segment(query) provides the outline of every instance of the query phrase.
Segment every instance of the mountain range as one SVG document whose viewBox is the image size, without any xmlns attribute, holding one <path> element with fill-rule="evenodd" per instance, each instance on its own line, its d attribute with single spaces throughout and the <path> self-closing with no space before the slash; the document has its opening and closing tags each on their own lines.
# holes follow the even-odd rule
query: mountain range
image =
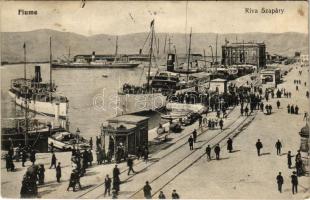
<svg viewBox="0 0 310 200">
<path fill-rule="evenodd" d="M 1 32 L 1 62 L 19 62 L 23 61 L 23 44 L 26 43 L 27 53 L 27 61 L 32 62 L 43 62 L 49 60 L 49 37 L 52 37 L 52 44 L 53 60 L 68 58 L 70 47 L 70 55 L 73 56 L 79 54 L 90 54 L 94 51 L 98 54 L 115 54 L 116 39 L 115 35 L 100 34 L 91 36 L 86 36 L 69 32 L 64 32 L 48 29 L 42 29 L 26 32 Z M 231 43 L 236 42 L 264 42 L 266 45 L 266 51 L 272 54 L 277 54 L 287 56 L 293 56 L 296 51 L 300 51 L 306 55 L 308 52 L 308 34 L 294 32 L 278 33 L 261 33 L 222 34 L 218 34 L 218 47 L 217 51 L 219 57 L 221 54 L 221 46 L 225 44 L 225 38 Z M 140 48 L 144 54 L 149 52 L 149 40 L 146 40 L 148 36 L 147 32 L 143 33 L 138 33 L 122 35 L 118 35 L 118 53 L 131 54 L 138 54 Z M 185 54 L 189 39 L 188 35 L 181 33 L 156 33 L 156 47 L 159 46 L 159 54 L 164 54 L 165 39 L 166 37 L 166 52 L 168 49 L 169 37 L 171 42 L 171 50 L 175 44 L 177 54 Z M 216 37 L 217 33 L 192 33 L 191 51 L 194 53 L 199 53 L 203 54 L 204 49 L 207 56 L 211 55 L 210 45 L 212 45 L 215 56 Z"/>
</svg>

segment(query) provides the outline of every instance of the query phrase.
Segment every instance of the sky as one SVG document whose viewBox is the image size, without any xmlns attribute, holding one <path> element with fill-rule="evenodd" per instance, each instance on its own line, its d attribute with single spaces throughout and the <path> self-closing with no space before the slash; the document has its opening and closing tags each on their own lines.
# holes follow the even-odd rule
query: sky
<svg viewBox="0 0 310 200">
<path fill-rule="evenodd" d="M 204 33 L 208 32 L 221 33 L 265 32 L 271 33 L 294 32 L 308 33 L 308 3 L 304 1 L 300 2 L 293 1 L 249 2 L 225 2 L 215 1 L 209 2 L 199 1 L 191 2 L 181 1 L 177 2 L 149 1 L 137 1 L 125 2 L 109 1 L 105 2 L 95 1 L 87 1 L 83 9 L 81 1 L 68 1 L 64 2 L 58 1 L 7 1 L 1 3 L 1 32 L 10 32 L 29 31 L 39 29 L 52 29 L 60 31 L 71 32 L 89 36 L 99 34 L 107 34 L 118 35 L 149 31 L 150 21 L 155 18 L 155 24 L 156 32 L 181 33 L 188 33 L 191 27 L 194 33 Z M 284 9 L 284 14 L 268 14 L 256 13 L 250 14 L 245 12 L 246 8 L 256 9 L 260 12 L 262 8 L 275 9 Z M 18 15 L 18 9 L 29 10 L 37 10 L 38 15 Z"/>
</svg>

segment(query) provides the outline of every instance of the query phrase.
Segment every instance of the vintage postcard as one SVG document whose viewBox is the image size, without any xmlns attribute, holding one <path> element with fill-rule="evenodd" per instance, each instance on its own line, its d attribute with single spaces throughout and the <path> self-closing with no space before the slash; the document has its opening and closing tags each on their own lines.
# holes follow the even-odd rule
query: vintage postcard
<svg viewBox="0 0 310 200">
<path fill-rule="evenodd" d="M 309 186 L 309 64 L 308 1 L 92 1 L 82 0 L 78 1 L 1 1 L 1 198 L 81 199 L 234 199 L 310 199 Z"/>
</svg>

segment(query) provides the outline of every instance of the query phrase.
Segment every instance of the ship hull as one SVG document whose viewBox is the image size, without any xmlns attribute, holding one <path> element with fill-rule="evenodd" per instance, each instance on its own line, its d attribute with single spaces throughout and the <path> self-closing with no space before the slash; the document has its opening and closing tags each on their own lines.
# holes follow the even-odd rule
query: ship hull
<svg viewBox="0 0 310 200">
<path fill-rule="evenodd" d="M 150 94 L 120 94 L 118 95 L 119 97 L 117 113 L 119 115 L 137 113 L 137 112 L 153 110 L 153 111 L 158 110 L 166 106 L 168 102 L 168 97 L 164 95 L 161 93 L 154 93 Z M 185 92 L 195 91 L 196 87 L 189 87 L 191 88 L 181 89 L 176 91 L 174 95 L 181 94 Z M 209 87 L 209 83 L 208 82 L 200 85 L 201 88 L 208 87 Z"/>
<path fill-rule="evenodd" d="M 64 64 L 58 63 L 60 64 L 53 63 L 52 66 L 52 68 L 73 68 L 71 69 L 78 68 L 96 69 L 101 68 L 134 68 L 138 66 L 140 64 L 136 63 L 120 63 L 102 64 L 86 64 L 88 63 L 82 64 Z"/>
<path fill-rule="evenodd" d="M 55 116 L 56 113 L 59 113 L 59 117 L 64 118 L 66 118 L 68 114 L 68 102 L 60 102 L 62 103 L 52 102 L 32 101 L 28 101 L 28 104 L 29 110 L 40 114 L 43 114 L 51 116 Z M 14 100 L 17 105 L 23 107 L 21 108 L 25 108 L 25 99 L 21 97 L 17 97 L 12 91 L 9 91 L 9 94 Z M 58 105 L 59 104 L 59 109 L 57 112 L 58 107 L 57 103 Z"/>
<path fill-rule="evenodd" d="M 153 93 L 151 94 L 119 94 L 118 108 L 120 108 L 118 111 L 117 115 L 130 114 L 137 113 L 137 112 L 153 110 L 158 110 L 166 106 L 167 101 L 167 97 L 160 93 Z"/>
<path fill-rule="evenodd" d="M 56 132 L 60 131 L 64 131 L 64 129 L 62 128 L 51 128 L 53 129 L 46 128 L 42 128 L 44 129 L 40 129 L 33 131 L 28 131 L 28 135 L 27 140 L 28 144 L 32 146 L 32 147 L 40 152 L 48 152 L 48 138 Z M 12 145 L 15 147 L 26 144 L 25 143 L 25 133 L 23 132 L 17 132 L 16 128 L 2 128 L 1 139 L 1 149 L 4 150 L 8 150 Z"/>
</svg>

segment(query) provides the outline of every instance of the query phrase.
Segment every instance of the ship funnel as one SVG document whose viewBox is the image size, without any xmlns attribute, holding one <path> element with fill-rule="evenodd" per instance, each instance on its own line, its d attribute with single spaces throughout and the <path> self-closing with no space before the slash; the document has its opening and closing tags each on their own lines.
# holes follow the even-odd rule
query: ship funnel
<svg viewBox="0 0 310 200">
<path fill-rule="evenodd" d="M 91 61 L 94 62 L 95 60 L 95 51 L 92 52 Z"/>
<path fill-rule="evenodd" d="M 174 72 L 175 60 L 175 54 L 170 54 L 172 53 L 168 54 L 167 61 L 167 71 L 172 72 Z"/>
<path fill-rule="evenodd" d="M 35 66 L 35 75 L 34 82 L 41 82 L 42 80 L 41 75 L 41 71 L 40 66 Z"/>
<path fill-rule="evenodd" d="M 139 55 L 142 55 L 142 49 L 139 49 Z"/>
</svg>

